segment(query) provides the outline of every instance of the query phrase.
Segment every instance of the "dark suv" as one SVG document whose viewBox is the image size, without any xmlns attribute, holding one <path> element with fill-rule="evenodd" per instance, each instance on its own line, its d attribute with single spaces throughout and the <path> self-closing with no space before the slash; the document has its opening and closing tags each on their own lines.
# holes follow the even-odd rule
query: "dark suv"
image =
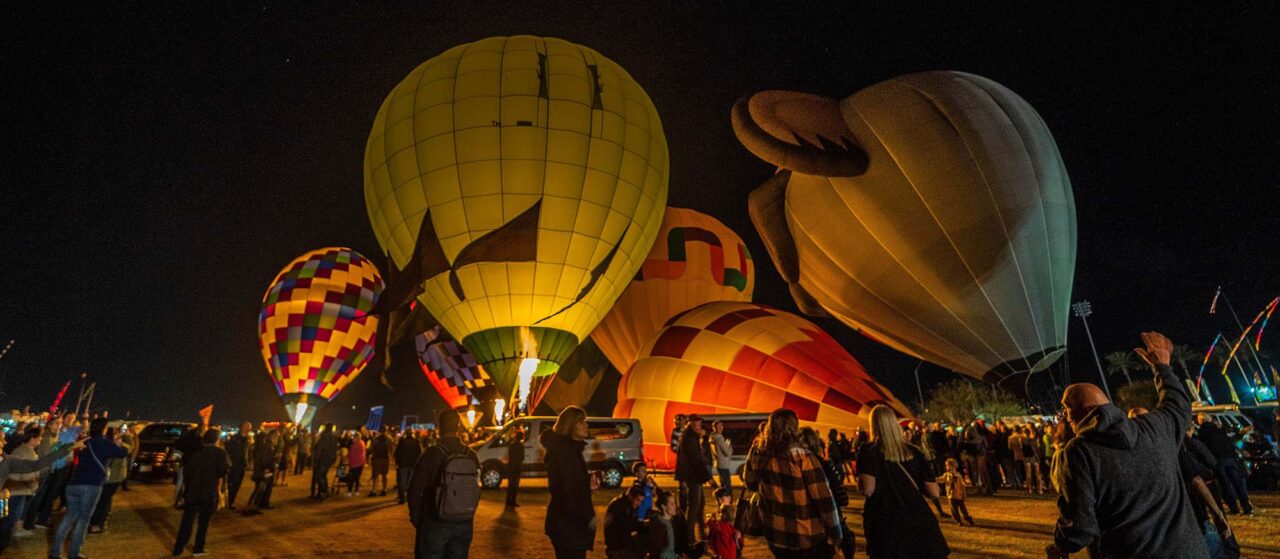
<svg viewBox="0 0 1280 559">
<path fill-rule="evenodd" d="M 174 475 L 180 465 L 180 457 L 174 454 L 173 444 L 185 433 L 196 426 L 192 423 L 174 422 L 153 422 L 144 427 L 138 438 L 139 449 L 136 459 L 131 466 L 130 473 L 131 478 L 145 478 L 166 477 Z"/>
</svg>

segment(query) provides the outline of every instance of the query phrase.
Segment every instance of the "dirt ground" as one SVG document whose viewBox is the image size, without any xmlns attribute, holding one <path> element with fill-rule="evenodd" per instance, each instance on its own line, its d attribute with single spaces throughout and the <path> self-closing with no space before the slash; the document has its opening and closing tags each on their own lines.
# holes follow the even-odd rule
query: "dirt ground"
<svg viewBox="0 0 1280 559">
<path fill-rule="evenodd" d="M 272 509 L 259 516 L 247 517 L 232 511 L 218 511 L 211 525 L 207 548 L 216 558 L 412 557 L 413 533 L 404 508 L 395 504 L 394 497 L 339 497 L 320 504 L 306 500 L 308 476 L 276 489 Z M 1049 542 L 1056 513 L 1052 497 L 1008 494 L 970 499 L 969 506 L 978 527 L 959 527 L 944 521 L 944 533 L 956 558 L 1043 558 L 1043 547 Z M 106 534 L 88 536 L 83 553 L 95 559 L 144 559 L 168 557 L 181 514 L 171 507 L 173 486 L 165 483 L 134 484 L 132 491 L 118 493 Z M 470 557 L 478 559 L 552 559 L 553 551 L 542 531 L 548 495 L 542 480 L 526 480 L 521 495 L 522 507 L 515 513 L 503 512 L 503 492 L 486 492 L 478 512 Z M 1250 517 L 1232 517 L 1247 557 L 1280 557 L 1280 494 L 1257 495 L 1253 502 L 1266 512 Z M 16 540 L 9 554 L 13 557 L 36 559 L 47 557 L 49 534 L 40 532 Z M 844 511 L 859 540 L 859 556 L 865 557 L 861 545 L 861 499 Z M 743 555 L 749 558 L 772 557 L 760 538 L 749 538 Z M 614 491 L 596 491 L 595 499 L 600 515 Z M 595 557 L 604 557 L 602 535 L 598 535 Z M 674 485 L 670 478 L 658 478 L 663 487 Z"/>
</svg>

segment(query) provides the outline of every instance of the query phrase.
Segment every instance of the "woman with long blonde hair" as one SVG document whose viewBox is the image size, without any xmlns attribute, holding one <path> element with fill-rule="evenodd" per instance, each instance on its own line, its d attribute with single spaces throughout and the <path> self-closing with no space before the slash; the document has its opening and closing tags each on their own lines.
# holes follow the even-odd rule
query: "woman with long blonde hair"
<svg viewBox="0 0 1280 559">
<path fill-rule="evenodd" d="M 937 521 L 925 501 L 925 495 L 936 499 L 940 493 L 936 474 L 920 448 L 910 444 L 904 439 L 896 414 L 889 406 L 877 405 L 871 411 L 871 440 L 860 451 L 857 460 L 859 489 L 866 498 L 864 509 L 864 527 L 868 556 L 874 559 L 889 558 L 918 558 L 922 559 L 946 557 L 950 552 Z"/>
</svg>

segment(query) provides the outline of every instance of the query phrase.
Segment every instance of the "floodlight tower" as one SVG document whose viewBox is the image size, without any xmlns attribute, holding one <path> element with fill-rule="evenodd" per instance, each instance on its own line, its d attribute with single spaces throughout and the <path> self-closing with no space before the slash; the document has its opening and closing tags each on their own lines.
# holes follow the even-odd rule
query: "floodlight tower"
<svg viewBox="0 0 1280 559">
<path fill-rule="evenodd" d="M 1103 388 L 1110 400 L 1111 396 L 1105 376 L 1087 320 L 1087 317 L 1092 314 L 1092 307 L 1090 301 L 1084 300 L 1072 304 L 1072 308 L 1076 316 L 1081 318 L 1087 335 L 1103 387 Z"/>
</svg>

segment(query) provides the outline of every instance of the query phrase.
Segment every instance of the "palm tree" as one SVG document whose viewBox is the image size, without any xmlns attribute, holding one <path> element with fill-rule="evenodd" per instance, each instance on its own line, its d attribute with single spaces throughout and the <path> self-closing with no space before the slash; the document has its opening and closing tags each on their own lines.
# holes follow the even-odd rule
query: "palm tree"
<svg viewBox="0 0 1280 559">
<path fill-rule="evenodd" d="M 1104 359 L 1107 363 L 1107 372 L 1111 374 L 1118 372 L 1122 372 L 1126 379 L 1126 384 L 1132 383 L 1132 379 L 1129 372 L 1130 369 L 1137 369 L 1142 366 L 1140 361 L 1136 354 L 1132 351 L 1120 351 L 1110 353 L 1103 355 Z"/>
<path fill-rule="evenodd" d="M 1200 356 L 1190 346 L 1183 344 L 1173 346 L 1171 358 L 1178 363 L 1186 377 L 1190 378 L 1189 370 L 1187 366 L 1188 360 L 1193 362 Z"/>
</svg>

